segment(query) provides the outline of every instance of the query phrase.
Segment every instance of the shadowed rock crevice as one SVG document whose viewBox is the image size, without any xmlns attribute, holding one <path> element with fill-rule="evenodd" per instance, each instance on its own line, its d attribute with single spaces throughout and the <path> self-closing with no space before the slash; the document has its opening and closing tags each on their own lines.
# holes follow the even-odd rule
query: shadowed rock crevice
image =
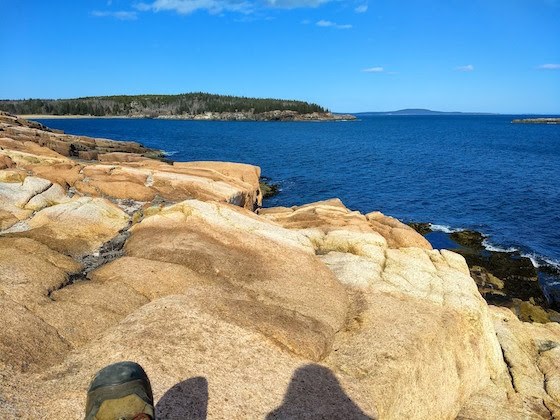
<svg viewBox="0 0 560 420">
<path fill-rule="evenodd" d="M 510 382 L 512 387 L 515 391 L 515 392 L 519 392 L 518 391 L 516 387 L 512 364 L 511 363 L 508 359 L 506 352 L 502 346 L 500 344 L 500 347 L 502 354 L 507 370 Z"/>
<path fill-rule="evenodd" d="M 129 225 L 123 229 L 114 237 L 102 245 L 95 253 L 84 256 L 80 260 L 84 267 L 81 275 L 85 278 L 92 271 L 124 255 L 124 246 L 130 235 L 129 230 L 131 226 L 131 222 Z"/>
<path fill-rule="evenodd" d="M 51 301 L 55 301 L 52 295 L 56 292 L 61 290 L 75 283 L 75 282 L 85 280 L 85 276 L 84 272 L 80 271 L 80 272 L 68 274 L 66 280 L 55 287 L 50 288 L 47 292 L 47 296 Z"/>
<path fill-rule="evenodd" d="M 558 343 L 551 341 L 547 340 L 542 342 L 537 345 L 537 359 L 535 362 L 536 367 L 542 376 L 543 382 L 543 389 L 547 396 L 553 401 L 555 396 L 554 394 L 554 390 L 550 389 L 550 384 L 555 382 L 554 378 L 551 377 L 550 372 L 548 372 L 544 369 L 541 366 L 544 354 L 551 351 L 551 350 L 556 349 L 559 345 Z M 552 419 L 554 414 L 554 410 L 547 404 L 547 400 L 543 398 L 543 404 L 548 411 L 549 409 Z"/>
</svg>

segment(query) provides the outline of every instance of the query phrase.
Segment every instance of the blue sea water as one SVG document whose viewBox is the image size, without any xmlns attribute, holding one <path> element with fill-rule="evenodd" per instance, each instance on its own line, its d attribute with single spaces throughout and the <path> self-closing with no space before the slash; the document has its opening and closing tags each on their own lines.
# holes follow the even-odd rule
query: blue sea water
<svg viewBox="0 0 560 420">
<path fill-rule="evenodd" d="M 136 140 L 147 146 L 165 150 L 174 161 L 215 160 L 243 162 L 261 166 L 263 174 L 281 185 L 281 194 L 265 202 L 266 206 L 291 206 L 338 196 L 349 208 L 365 212 L 377 210 L 405 221 L 424 221 L 451 228 L 472 228 L 488 235 L 488 244 L 505 249 L 514 248 L 541 261 L 560 262 L 560 125 L 511 124 L 512 116 L 383 116 L 365 117 L 353 122 L 236 122 L 180 121 L 137 119 L 52 119 L 39 121 L 50 127 L 61 129 L 68 133 L 121 140 Z"/>
</svg>

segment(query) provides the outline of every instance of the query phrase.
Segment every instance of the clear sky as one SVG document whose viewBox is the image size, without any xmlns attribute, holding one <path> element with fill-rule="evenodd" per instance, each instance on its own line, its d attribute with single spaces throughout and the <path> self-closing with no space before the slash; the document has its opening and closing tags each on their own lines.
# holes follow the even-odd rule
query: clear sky
<svg viewBox="0 0 560 420">
<path fill-rule="evenodd" d="M 206 92 L 225 94 L 310 100 L 339 112 L 384 111 L 406 108 L 511 113 L 539 113 L 560 114 L 560 0 L 159 0 L 0 0 L 0 98 L 57 98 L 117 94 Z"/>
</svg>

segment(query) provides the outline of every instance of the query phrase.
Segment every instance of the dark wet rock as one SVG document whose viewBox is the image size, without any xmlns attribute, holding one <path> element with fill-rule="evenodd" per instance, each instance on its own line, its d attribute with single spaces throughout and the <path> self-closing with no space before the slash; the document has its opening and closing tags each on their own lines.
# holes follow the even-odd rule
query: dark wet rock
<svg viewBox="0 0 560 420">
<path fill-rule="evenodd" d="M 536 304 L 532 298 L 528 301 L 523 301 L 519 299 L 513 299 L 512 304 L 508 306 L 518 317 L 521 321 L 528 322 L 547 323 L 552 321 L 555 322 L 560 322 L 560 313 L 552 309 L 544 308 Z"/>
<path fill-rule="evenodd" d="M 517 253 L 495 252 L 486 250 L 480 251 L 469 248 L 461 248 L 454 251 L 464 256 L 469 267 L 480 267 L 484 268 L 486 272 L 503 281 L 504 287 L 501 289 L 506 295 L 524 300 L 534 298 L 537 303 L 541 305 L 546 304 L 546 300 L 539 286 L 537 272 L 530 259 L 521 256 Z"/>
<path fill-rule="evenodd" d="M 430 223 L 418 222 L 411 222 L 407 224 L 414 229 L 419 233 L 422 235 L 425 235 L 432 232 L 431 225 Z"/>
<path fill-rule="evenodd" d="M 504 287 L 504 281 L 498 278 L 491 273 L 483 267 L 477 266 L 470 267 L 470 272 L 471 276 L 475 281 L 480 290 L 489 293 L 495 293 L 504 295 L 504 293 L 500 292 Z"/>
<path fill-rule="evenodd" d="M 480 250 L 484 249 L 483 242 L 485 238 L 481 233 L 476 231 L 470 230 L 462 230 L 450 234 L 450 238 L 463 247 L 467 247 L 476 250 Z"/>
<path fill-rule="evenodd" d="M 271 182 L 270 178 L 266 177 L 261 177 L 259 182 L 261 191 L 263 196 L 262 198 L 268 198 L 272 197 L 276 195 L 280 192 L 279 185 Z"/>
<path fill-rule="evenodd" d="M 472 230 L 467 230 L 450 233 L 438 232 L 432 232 L 429 223 L 412 223 L 409 225 L 427 237 L 435 248 L 440 248 L 431 236 L 437 234 L 436 242 L 440 244 L 445 243 L 445 247 L 463 255 L 469 267 L 471 276 L 475 281 L 481 294 L 489 304 L 508 307 L 513 310 L 522 321 L 531 322 L 548 322 L 556 320 L 560 315 L 556 310 L 560 301 L 560 291 L 550 290 L 539 283 L 539 277 L 546 272 L 548 276 L 555 276 L 560 278 L 560 274 L 551 266 L 541 267 L 537 270 L 532 261 L 518 252 L 488 251 L 483 244 L 485 237 L 482 233 Z M 453 243 L 457 246 L 448 246 Z M 445 241 L 439 236 L 444 236 Z"/>
<path fill-rule="evenodd" d="M 472 230 L 464 230 L 449 234 L 449 238 L 461 246 L 454 250 L 464 256 L 471 270 L 471 274 L 479 286 L 483 295 L 487 288 L 498 289 L 510 297 L 525 300 L 532 298 L 540 305 L 545 304 L 546 300 L 539 286 L 537 270 L 529 258 L 521 256 L 519 252 L 510 252 L 490 251 L 486 249 L 483 244 L 485 236 L 479 232 Z"/>
</svg>

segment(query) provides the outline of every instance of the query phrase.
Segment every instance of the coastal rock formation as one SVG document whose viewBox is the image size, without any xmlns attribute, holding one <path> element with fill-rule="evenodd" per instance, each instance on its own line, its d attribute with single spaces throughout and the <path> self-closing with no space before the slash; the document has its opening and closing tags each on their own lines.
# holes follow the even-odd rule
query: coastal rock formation
<svg viewBox="0 0 560 420">
<path fill-rule="evenodd" d="M 73 192 L 92 197 L 102 197 L 114 200 L 131 200 L 144 203 L 155 200 L 175 202 L 191 198 L 228 202 L 251 210 L 262 203 L 262 196 L 259 185 L 260 168 L 246 164 L 211 162 L 166 163 L 152 158 L 161 156 L 161 152 L 146 148 L 135 142 L 113 142 L 109 140 L 68 135 L 50 130 L 37 123 L 32 123 L 0 112 L 0 168 L 12 170 L 8 174 L 1 177 L 0 182 L 22 182 L 29 173 Z M 0 202 L 0 222 L 3 226 L 27 216 L 22 213 L 20 218 Z M 5 202 L 11 202 L 11 198 L 4 194 Z M 0 194 L 7 188 L 0 186 Z"/>
<path fill-rule="evenodd" d="M 555 295 L 554 281 L 546 281 L 545 284 L 551 284 L 552 287 L 541 285 L 540 277 L 555 276 L 557 277 L 560 273 L 556 267 L 545 262 L 540 262 L 537 268 L 529 257 L 522 255 L 518 250 L 505 250 L 487 249 L 485 244 L 487 239 L 482 233 L 471 230 L 459 230 L 448 233 L 439 231 L 433 232 L 430 223 L 411 223 L 415 230 L 423 235 L 430 235 L 439 242 L 443 239 L 452 246 L 454 251 L 462 255 L 465 259 L 470 269 L 471 276 L 475 281 L 481 294 L 489 304 L 506 307 L 512 310 L 521 321 L 546 323 L 551 321 L 560 323 L 560 314 L 557 310 L 560 301 Z"/>
<path fill-rule="evenodd" d="M 328 112 L 323 112 L 301 113 L 296 111 L 286 110 L 275 110 L 261 113 L 247 112 L 206 112 L 202 114 L 193 114 L 161 115 L 156 117 L 157 119 L 188 120 L 201 120 L 224 121 L 351 121 L 356 119 L 355 115 L 347 114 L 335 114 Z"/>
<path fill-rule="evenodd" d="M 508 368 L 509 382 L 505 387 L 492 383 L 471 398 L 459 413 L 458 419 L 480 419 L 525 418 L 554 419 L 560 417 L 560 325 L 555 322 L 544 324 L 522 322 L 509 310 L 505 308 L 490 307 L 496 333 Z"/>
<path fill-rule="evenodd" d="M 135 142 L 122 142 L 103 139 L 95 139 L 86 137 L 69 135 L 63 133 L 58 130 L 51 130 L 38 123 L 28 121 L 0 111 L 0 136 L 14 140 L 20 143 L 33 143 L 37 145 L 45 147 L 61 155 L 88 159 L 100 153 L 121 152 L 137 153 L 147 155 L 151 157 L 161 157 L 161 152 L 146 148 Z"/>
<path fill-rule="evenodd" d="M 251 210 L 258 199 L 259 169 L 249 165 L 206 162 L 169 164 L 119 152 L 87 163 L 72 157 L 32 154 L 38 160 L 17 159 L 0 171 L 0 310 L 4 327 L 0 332 L 0 418 L 83 418 L 86 390 L 93 373 L 110 363 L 129 359 L 142 363 L 151 379 L 159 418 L 284 418 L 423 419 L 552 418 L 560 415 L 560 329 L 557 323 L 537 324 L 520 322 L 510 310 L 488 306 L 478 291 L 464 258 L 454 252 L 433 250 L 423 237 L 397 220 L 376 212 L 365 215 L 349 210 L 337 199 L 297 207 Z M 10 156 L 19 151 L 4 146 L 0 155 Z"/>
<path fill-rule="evenodd" d="M 395 219 L 384 215 L 379 212 L 373 212 L 366 215 L 347 209 L 338 198 L 291 208 L 258 209 L 258 213 L 266 218 L 274 221 L 289 229 L 297 229 L 301 230 L 318 229 L 328 236 L 327 244 L 339 236 L 353 236 L 352 232 L 358 232 L 366 234 L 374 244 L 387 244 L 388 248 L 417 247 L 425 249 L 432 249 L 431 245 L 425 238 L 410 227 Z M 337 233 L 335 231 L 345 231 Z"/>
<path fill-rule="evenodd" d="M 47 245 L 52 249 L 70 256 L 81 256 L 93 253 L 128 225 L 129 218 L 119 207 L 105 199 L 86 197 L 80 197 L 61 204 L 53 205 L 37 212 L 27 220 L 4 231 L 4 236 L 15 237 L 27 237 Z"/>
</svg>

